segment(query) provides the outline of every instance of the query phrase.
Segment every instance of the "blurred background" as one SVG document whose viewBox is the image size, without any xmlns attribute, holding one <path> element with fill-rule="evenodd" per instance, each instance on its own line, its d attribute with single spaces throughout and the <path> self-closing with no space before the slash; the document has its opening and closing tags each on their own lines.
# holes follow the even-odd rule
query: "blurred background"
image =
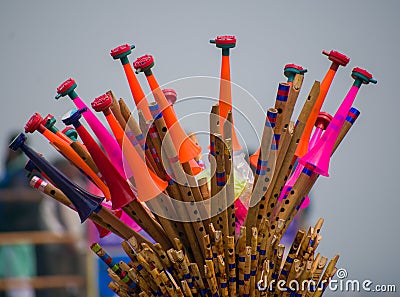
<svg viewBox="0 0 400 297">
<path fill-rule="evenodd" d="M 185 101 L 184 86 L 196 85 L 196 79 L 190 79 L 180 87 L 176 80 L 196 76 L 219 77 L 221 52 L 208 42 L 218 35 L 236 35 L 238 45 L 231 52 L 231 80 L 238 85 L 233 92 L 233 103 L 238 109 L 233 116 L 250 153 L 258 147 L 257 135 L 262 129 L 265 110 L 274 104 L 278 82 L 285 81 L 283 70 L 284 64 L 295 63 L 308 69 L 292 121 L 296 117 L 315 79 L 321 81 L 331 63 L 320 52 L 333 49 L 343 52 L 351 58 L 349 65 L 339 70 L 322 109 L 333 115 L 352 84 L 351 71 L 354 67 L 364 68 L 372 73 L 378 84 L 363 86 L 354 104 L 361 112 L 360 117 L 332 159 L 329 178 L 320 178 L 312 192 L 312 204 L 307 217 L 307 224 L 314 224 L 320 216 L 325 219 L 319 252 L 330 258 L 337 253 L 341 255 L 338 266 L 347 269 L 349 279 L 370 280 L 375 284 L 395 284 L 400 291 L 398 267 L 399 226 L 398 217 L 400 209 L 396 179 L 399 162 L 398 152 L 399 136 L 397 121 L 400 106 L 396 89 L 400 64 L 397 56 L 400 40 L 397 30 L 400 26 L 399 1 L 315 1 L 253 1 L 249 3 L 234 1 L 207 1 L 195 2 L 173 1 L 23 1 L 2 1 L 0 10 L 1 66 L 0 79 L 2 109 L 0 119 L 0 163 L 5 164 L 8 152 L 7 148 L 11 133 L 22 132 L 24 124 L 34 112 L 54 114 L 61 128 L 61 116 L 74 106 L 69 99 L 55 100 L 56 86 L 71 76 L 78 82 L 77 92 L 87 104 L 110 89 L 133 107 L 132 97 L 120 63 L 112 59 L 109 53 L 112 48 L 125 43 L 135 44 L 136 48 L 130 58 L 131 62 L 138 56 L 149 53 L 154 56 L 156 65 L 154 71 L 160 84 L 175 87 L 178 94 L 176 109 L 179 117 L 187 117 L 183 124 L 188 131 L 206 131 L 208 122 L 194 116 L 198 112 L 209 112 L 212 102 L 199 98 Z M 48 159 L 55 160 L 57 155 L 40 134 L 28 135 L 30 144 Z M 364 292 L 357 293 L 325 292 L 326 296 L 373 296 Z M 211 87 L 205 94 L 214 98 L 218 96 L 218 88 Z M 143 75 L 138 75 L 145 92 L 149 91 Z M 394 293 L 374 293 L 378 296 L 399 296 Z M 206 141 L 200 137 L 204 152 L 207 147 Z M 0 174 L 4 176 L 4 165 Z"/>
</svg>

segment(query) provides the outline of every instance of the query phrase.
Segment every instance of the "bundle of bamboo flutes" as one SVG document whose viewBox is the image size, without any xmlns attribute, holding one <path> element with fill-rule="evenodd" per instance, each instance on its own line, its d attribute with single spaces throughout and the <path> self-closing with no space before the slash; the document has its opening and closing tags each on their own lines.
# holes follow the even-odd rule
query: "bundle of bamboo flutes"
<svg viewBox="0 0 400 297">
<path fill-rule="evenodd" d="M 232 36 L 220 36 L 211 41 L 222 49 L 222 60 L 219 103 L 212 106 L 210 116 L 210 178 L 197 179 L 196 174 L 201 170 L 195 159 L 200 151 L 199 146 L 187 136 L 177 120 L 173 107 L 166 99 L 177 96 L 173 90 L 161 90 L 152 72 L 154 61 L 148 54 L 132 63 L 137 73 L 144 72 L 156 102 L 148 103 L 127 58 L 134 46 L 124 45 L 111 51 L 112 58 L 121 60 L 138 110 L 139 122 L 137 122 L 123 99 L 117 100 L 111 91 L 95 99 L 91 105 L 95 111 L 104 113 L 114 136 L 107 131 L 77 94 L 75 81 L 69 79 L 57 89 L 58 97 L 69 96 L 79 109 L 66 115 L 62 122 L 75 127 L 63 133 L 56 128 L 54 117 L 43 118 L 36 113 L 25 126 L 25 132 L 39 131 L 66 157 L 86 174 L 103 191 L 103 198 L 88 193 L 68 179 L 25 143 L 26 136 L 22 133 L 9 145 L 13 150 L 20 149 L 29 157 L 31 185 L 77 211 L 82 221 L 89 218 L 99 226 L 123 238 L 122 247 L 132 261 L 116 263 L 97 242 L 90 247 L 109 267 L 110 289 L 121 296 L 321 296 L 336 271 L 337 255 L 328 264 L 328 259 L 315 252 L 321 239 L 320 230 L 323 220 L 319 220 L 313 228 L 298 231 L 286 255 L 281 239 L 295 216 L 308 202 L 308 194 L 320 174 L 327 176 L 330 157 L 344 138 L 359 114 L 358 110 L 351 106 L 362 83 L 376 82 L 368 72 L 359 68 L 353 68 L 354 83 L 334 116 L 319 112 L 337 69 L 350 61 L 346 56 L 335 51 L 324 52 L 333 63 L 322 82 L 315 81 L 308 95 L 295 124 L 291 120 L 294 107 L 300 92 L 306 70 L 294 64 L 286 64 L 284 72 L 289 80 L 279 84 L 274 107 L 267 110 L 260 148 L 250 159 L 255 173 L 247 215 L 242 227 L 236 227 L 235 164 L 233 156 L 240 151 L 233 124 L 229 61 L 229 50 L 235 46 L 237 40 Z M 111 200 L 113 210 L 121 209 L 140 225 L 154 241 L 137 233 L 119 219 L 118 215 L 101 203 L 104 197 Z M 103 145 L 103 151 L 81 122 L 82 115 Z M 77 139 L 78 134 L 83 143 Z"/>
</svg>

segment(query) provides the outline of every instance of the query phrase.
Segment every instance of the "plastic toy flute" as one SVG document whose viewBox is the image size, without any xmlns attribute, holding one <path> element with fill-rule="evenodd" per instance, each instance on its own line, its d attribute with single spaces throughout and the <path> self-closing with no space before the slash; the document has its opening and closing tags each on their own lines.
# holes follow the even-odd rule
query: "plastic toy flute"
<svg viewBox="0 0 400 297">
<path fill-rule="evenodd" d="M 229 111 L 233 112 L 232 111 L 232 97 L 231 90 L 230 67 L 230 50 L 236 46 L 236 36 L 218 36 L 213 40 L 209 41 L 217 46 L 216 47 L 222 49 L 222 55 L 221 68 L 220 81 L 219 104 L 220 107 L 219 112 L 221 119 L 220 128 L 221 126 L 220 134 L 223 135 L 223 127 Z M 239 151 L 242 149 L 238 141 L 234 127 L 233 119 L 232 121 L 231 127 L 232 129 L 232 142 L 234 152 Z"/>
<path fill-rule="evenodd" d="M 125 174 L 123 168 L 122 155 L 121 150 L 116 141 L 107 130 L 90 109 L 83 115 L 85 119 L 99 140 L 106 151 L 108 156 L 112 161 L 114 165 L 123 177 Z M 79 110 L 88 106 L 84 102 L 78 95 L 75 90 L 77 86 L 76 82 L 71 78 L 61 84 L 57 89 L 57 94 L 55 98 L 58 99 L 65 96 L 69 96 L 76 106 Z"/>
<path fill-rule="evenodd" d="M 129 62 L 128 56 L 136 46 L 132 45 L 124 44 L 113 49 L 110 53 L 114 60 L 120 59 L 122 65 L 129 84 L 132 95 L 135 103 L 138 109 L 142 111 L 147 121 L 153 120 L 149 108 L 148 102 L 146 97 L 140 85 L 138 80 L 135 75 L 132 67 Z"/>
<path fill-rule="evenodd" d="M 170 132 L 181 163 L 187 163 L 201 153 L 201 148 L 195 144 L 193 142 L 186 134 L 182 128 L 171 105 L 167 101 L 164 94 L 160 88 L 158 83 L 153 74 L 151 69 L 154 65 L 154 58 L 150 55 L 145 55 L 136 60 L 133 65 L 137 72 L 144 72 L 146 78 L 153 93 L 153 95 L 161 110 L 167 126 Z"/>
</svg>

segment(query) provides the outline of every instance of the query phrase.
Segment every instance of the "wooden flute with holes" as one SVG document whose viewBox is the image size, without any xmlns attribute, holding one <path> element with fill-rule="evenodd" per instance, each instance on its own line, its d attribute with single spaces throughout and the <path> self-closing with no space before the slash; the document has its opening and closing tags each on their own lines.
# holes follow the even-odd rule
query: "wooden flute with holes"
<svg viewBox="0 0 400 297">
<path fill-rule="evenodd" d="M 289 82 L 290 86 L 287 102 L 285 114 L 285 118 L 283 119 L 284 125 L 284 127 L 290 122 L 299 94 L 300 93 L 304 78 L 304 74 L 303 73 L 301 74 L 296 74 L 294 77 L 293 82 Z"/>
<path fill-rule="evenodd" d="M 150 150 L 147 144 L 146 137 L 148 135 L 144 135 L 142 131 L 146 132 L 148 130 L 140 128 L 136 120 L 131 114 L 131 112 L 125 102 L 121 97 L 118 103 L 119 103 L 120 111 L 122 115 L 126 122 L 125 132 L 129 138 L 132 133 L 138 143 L 134 145 L 139 154 L 143 157 L 143 151 L 145 155 L 146 163 L 159 177 L 163 178 L 160 172 L 156 166 L 151 155 Z M 139 120 L 140 118 L 141 111 L 139 111 Z"/>
<path fill-rule="evenodd" d="M 281 136 L 281 135 L 285 127 L 286 122 L 287 122 L 291 119 L 286 116 L 287 112 L 286 106 L 290 87 L 291 86 L 287 83 L 281 82 L 278 86 L 277 94 L 274 108 L 278 111 L 275 128 L 274 129 L 276 136 L 277 142 L 279 148 L 279 144 Z"/>
<path fill-rule="evenodd" d="M 203 201 L 203 197 L 196 179 L 193 174 L 191 166 L 189 163 L 189 162 L 183 162 L 180 167 L 179 165 L 176 169 L 182 168 L 185 174 L 188 185 L 190 189 L 195 202 L 197 202 L 198 213 L 204 225 L 209 224 L 209 213 Z M 169 135 L 168 130 L 166 125 L 161 128 L 161 130 L 157 128 L 158 133 L 160 137 L 152 137 L 153 144 L 160 159 L 162 159 L 161 165 L 164 164 L 164 160 L 162 157 L 163 155 L 161 145 L 164 135 Z M 154 115 L 163 119 L 162 115 L 159 111 L 158 105 L 155 102 L 150 104 L 150 109 Z M 170 196 L 174 197 L 175 192 Z M 150 135 L 157 134 L 157 133 L 153 133 Z M 176 149 L 171 151 L 171 152 L 176 151 Z M 176 161 L 174 158 L 174 162 Z M 167 180 L 171 181 L 170 179 Z M 168 179 L 168 173 L 167 176 Z"/>
<path fill-rule="evenodd" d="M 335 257 L 331 260 L 326 268 L 324 273 L 321 278 L 319 284 L 318 282 L 317 290 L 314 294 L 313 296 L 318 297 L 322 296 L 325 290 L 328 286 L 331 279 L 335 274 L 337 270 L 335 266 L 339 258 L 339 255 L 335 255 Z"/>
<path fill-rule="evenodd" d="M 112 98 L 112 104 L 110 108 L 115 117 L 121 126 L 124 130 L 126 129 L 127 121 L 123 115 L 121 111 L 120 106 L 114 94 L 111 90 L 110 90 L 105 93 L 108 95 Z M 122 98 L 121 99 L 122 101 Z"/>
<path fill-rule="evenodd" d="M 227 182 L 225 187 L 226 195 L 227 210 L 228 222 L 228 236 L 235 236 L 236 224 L 235 220 L 236 216 L 235 211 L 235 197 L 234 184 L 235 174 L 233 164 L 233 155 L 232 132 L 232 112 L 228 110 L 228 114 L 224 126 L 224 142 L 226 146 L 225 153 L 225 170 L 227 177 Z"/>
<path fill-rule="evenodd" d="M 283 139 L 289 135 L 283 133 L 284 129 L 288 129 L 292 114 L 300 92 L 304 77 L 304 74 L 296 74 L 292 82 L 287 83 L 288 88 L 287 101 L 285 105 L 280 118 L 281 122 L 281 131 L 278 130 L 277 132 L 282 134 L 281 141 L 284 142 L 291 142 L 288 140 Z M 287 147 L 282 151 L 278 147 L 278 154 L 281 154 L 283 158 L 286 154 Z M 285 148 L 282 145 L 281 148 Z M 280 168 L 280 166 L 277 167 Z"/>
<path fill-rule="evenodd" d="M 141 130 L 145 132 L 145 148 L 146 160 L 154 165 L 156 173 L 162 178 L 168 179 L 168 175 L 166 174 L 165 169 L 161 160 L 161 141 L 154 123 L 153 121 L 146 122 L 144 115 L 140 110 L 138 114 L 139 118 L 139 125 Z"/>
<path fill-rule="evenodd" d="M 212 106 L 210 114 L 210 148 L 209 153 L 210 169 L 211 177 L 210 181 L 211 197 L 211 212 L 210 214 L 211 218 L 210 220 L 214 227 L 218 225 L 218 217 L 214 214 L 217 213 L 216 206 L 214 202 L 213 198 L 215 198 L 218 193 L 217 178 L 216 174 L 217 167 L 215 149 L 215 141 L 216 135 L 220 133 L 219 122 L 219 106 L 220 105 L 216 104 Z"/>
<path fill-rule="evenodd" d="M 236 252 L 237 266 L 238 274 L 239 292 L 239 296 L 242 296 L 244 293 L 244 283 L 245 265 L 246 257 L 245 259 L 246 249 L 246 228 L 245 226 L 241 226 L 240 231 L 240 233 L 236 243 Z"/>
<path fill-rule="evenodd" d="M 203 243 L 203 238 L 206 234 L 204 226 L 201 217 L 185 174 L 180 163 L 174 146 L 163 118 L 161 116 L 155 119 L 155 124 L 161 140 L 163 144 L 162 148 L 166 158 L 164 164 L 169 164 L 179 189 L 180 193 L 179 197 L 174 197 L 175 199 L 179 199 L 185 203 L 185 208 L 180 207 L 178 210 L 178 214 L 182 216 L 185 232 L 193 252 L 193 255 L 196 259 L 196 263 L 199 265 L 203 265 L 204 257 Z"/>
<path fill-rule="evenodd" d="M 258 231 L 256 227 L 252 227 L 251 247 L 251 252 L 250 273 L 250 281 L 249 288 L 250 288 L 249 292 L 249 296 L 251 297 L 255 297 L 256 281 L 257 266 L 258 262 L 258 258 L 257 243 Z"/>
<path fill-rule="evenodd" d="M 276 150 L 277 146 L 273 143 L 274 131 L 273 133 L 274 123 L 273 119 L 277 118 L 278 111 L 273 108 L 268 108 L 262 137 L 256 171 L 255 172 L 254 182 L 250 200 L 250 204 L 244 225 L 246 226 L 247 234 L 247 244 L 249 244 L 250 237 L 250 233 L 253 227 L 258 227 L 259 225 L 257 217 L 260 207 L 265 207 L 262 201 L 266 192 L 267 192 L 269 186 L 275 170 Z"/>
<path fill-rule="evenodd" d="M 280 192 L 283 187 L 289 173 L 291 165 L 298 142 L 304 129 L 304 126 L 315 102 L 318 97 L 320 83 L 317 81 L 315 81 L 306 100 L 300 113 L 294 129 L 294 133 L 289 145 L 286 155 L 279 170 L 276 167 L 273 180 L 265 195 L 265 207 L 259 211 L 259 216 L 265 217 L 269 219 L 275 206 L 278 200 Z"/>
<path fill-rule="evenodd" d="M 217 192 L 216 196 L 213 196 L 213 200 L 212 207 L 216 206 L 216 212 L 215 216 L 217 217 L 216 223 L 218 224 L 213 226 L 222 232 L 223 238 L 229 235 L 228 218 L 227 204 L 226 193 L 226 181 L 227 179 L 225 169 L 225 145 L 222 139 L 222 135 L 216 133 L 215 138 L 215 147 L 216 169 L 216 173 L 215 171 L 217 186 Z"/>
<path fill-rule="evenodd" d="M 156 215 L 158 220 L 167 233 L 174 238 L 179 236 L 179 232 L 175 229 L 179 229 L 179 223 L 173 223 L 167 218 L 175 215 L 175 211 L 171 204 L 169 199 L 163 199 L 162 194 L 154 200 L 147 203 L 150 204 L 157 208 L 158 211 L 154 214 Z M 127 125 L 131 128 L 133 132 L 133 136 L 136 140 L 135 144 L 135 148 L 140 154 L 142 158 L 146 158 L 146 163 L 151 166 L 157 168 L 152 162 L 148 163 L 149 159 L 147 155 L 143 156 L 143 151 L 146 151 L 145 148 L 146 145 L 144 137 L 138 125 L 134 119 L 131 115 L 129 110 L 121 98 L 120 103 L 122 113 L 127 120 Z M 158 176 L 163 177 L 159 172 L 158 171 Z M 124 132 L 132 132 L 127 130 Z M 152 160 L 151 156 L 150 160 Z"/>
<path fill-rule="evenodd" d="M 285 225 L 284 232 L 289 227 L 290 223 L 294 217 L 300 209 L 300 205 L 304 199 L 305 196 L 307 196 L 311 189 L 313 187 L 319 176 L 319 175 L 315 173 L 311 173 L 311 175 L 308 182 L 303 185 L 304 187 L 302 190 L 304 196 L 295 203 L 299 204 L 292 208 Z M 359 114 L 358 109 L 355 117 L 347 117 L 345 122 L 340 131 L 339 136 L 336 140 L 335 145 L 332 151 L 331 156 L 332 156 L 354 123 L 357 118 Z M 280 205 L 276 205 L 276 209 L 274 209 L 274 212 L 278 212 L 278 208 L 282 208 Z M 290 204 L 286 201 L 280 201 L 288 204 Z"/>
</svg>

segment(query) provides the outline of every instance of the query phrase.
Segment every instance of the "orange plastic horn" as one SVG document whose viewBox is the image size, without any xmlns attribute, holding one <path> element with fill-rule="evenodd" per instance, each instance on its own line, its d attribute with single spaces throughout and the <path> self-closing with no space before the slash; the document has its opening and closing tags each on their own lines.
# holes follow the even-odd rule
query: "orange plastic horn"
<svg viewBox="0 0 400 297">
<path fill-rule="evenodd" d="M 128 55 L 131 54 L 132 50 L 136 46 L 132 45 L 125 44 L 115 48 L 110 52 L 111 56 L 115 59 L 119 59 L 121 62 L 128 81 L 133 98 L 138 109 L 142 111 L 147 121 L 153 120 L 149 109 L 149 105 L 145 95 L 140 85 L 138 80 L 135 75 L 131 65 L 130 64 L 128 59 Z"/>
<path fill-rule="evenodd" d="M 32 133 L 37 130 L 45 137 L 49 140 L 52 145 L 78 168 L 83 170 L 84 173 L 89 176 L 92 180 L 101 190 L 105 196 L 109 201 L 110 197 L 110 193 L 108 188 L 96 174 L 92 170 L 69 145 L 67 142 L 60 138 L 42 125 L 42 118 L 39 113 L 35 113 L 28 121 L 25 126 L 25 133 Z"/>
<path fill-rule="evenodd" d="M 310 137 L 315 123 L 319 113 L 327 94 L 339 66 L 346 66 L 350 60 L 348 57 L 341 53 L 333 50 L 329 52 L 323 51 L 322 53 L 327 56 L 332 62 L 331 66 L 321 83 L 320 88 L 320 93 L 307 121 L 302 135 L 296 150 L 295 155 L 300 158 L 304 156 L 308 151 Z"/>
<path fill-rule="evenodd" d="M 219 107 L 219 114 L 222 119 L 220 125 L 220 132 L 223 136 L 223 131 L 224 123 L 230 110 L 232 113 L 232 98 L 231 89 L 230 66 L 230 49 L 235 47 L 236 43 L 236 39 L 235 36 L 219 36 L 214 40 L 210 40 L 210 43 L 214 43 L 216 47 L 222 49 L 222 57 L 220 79 Z M 232 121 L 232 142 L 233 150 L 238 151 L 243 150 L 239 143 L 235 132 L 233 120 Z"/>
<path fill-rule="evenodd" d="M 178 152 L 180 163 L 186 163 L 193 159 L 201 153 L 201 147 L 195 144 L 186 134 L 181 126 L 173 109 L 167 100 L 152 72 L 151 69 L 154 65 L 154 58 L 150 55 L 146 55 L 138 58 L 133 64 L 133 65 L 137 73 L 144 72 L 154 97 L 160 108 L 168 129 L 169 129 L 175 147 Z"/>
<path fill-rule="evenodd" d="M 128 163 L 132 171 L 139 200 L 143 202 L 154 198 L 164 191 L 168 185 L 168 183 L 157 176 L 152 170 L 148 168 L 143 159 L 136 150 L 111 112 L 110 107 L 112 104 L 112 98 L 107 93 L 94 100 L 91 104 L 92 107 L 95 111 L 104 113 L 109 124 L 115 135 L 122 141 L 123 145 L 122 149 L 124 156 Z M 147 171 L 150 174 L 146 174 Z"/>
</svg>

